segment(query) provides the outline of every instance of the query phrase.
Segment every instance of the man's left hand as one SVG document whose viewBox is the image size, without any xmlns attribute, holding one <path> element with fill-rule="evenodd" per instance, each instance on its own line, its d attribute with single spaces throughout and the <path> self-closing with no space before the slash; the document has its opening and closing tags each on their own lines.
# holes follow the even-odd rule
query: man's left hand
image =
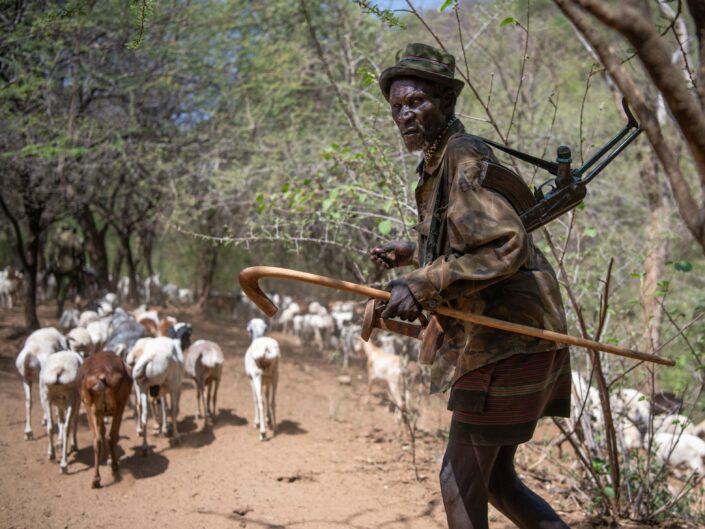
<svg viewBox="0 0 705 529">
<path fill-rule="evenodd" d="M 396 279 L 390 282 L 388 286 L 391 292 L 391 297 L 381 315 L 382 319 L 397 317 L 403 320 L 410 321 L 416 320 L 423 309 L 413 295 L 404 279 Z"/>
</svg>

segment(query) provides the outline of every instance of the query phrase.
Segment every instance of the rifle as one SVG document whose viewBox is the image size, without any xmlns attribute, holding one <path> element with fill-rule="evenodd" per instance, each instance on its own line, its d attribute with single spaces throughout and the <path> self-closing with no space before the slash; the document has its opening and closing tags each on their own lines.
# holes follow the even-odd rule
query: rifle
<svg viewBox="0 0 705 529">
<path fill-rule="evenodd" d="M 489 163 L 484 164 L 481 176 L 481 183 L 506 197 L 518 213 L 528 233 L 546 224 L 580 204 L 586 195 L 588 184 L 641 133 L 642 129 L 631 112 L 625 99 L 622 99 L 622 106 L 628 121 L 624 128 L 610 140 L 579 168 L 571 168 L 572 158 L 571 149 L 563 144 L 557 148 L 557 157 L 554 163 L 511 148 L 481 137 L 483 142 L 548 172 L 554 176 L 539 186 L 532 193 L 520 177 L 505 167 Z"/>
</svg>

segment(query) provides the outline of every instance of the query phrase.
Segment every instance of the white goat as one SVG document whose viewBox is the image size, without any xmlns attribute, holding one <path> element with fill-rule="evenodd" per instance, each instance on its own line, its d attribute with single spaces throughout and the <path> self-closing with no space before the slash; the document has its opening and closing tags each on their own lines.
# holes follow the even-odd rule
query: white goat
<svg viewBox="0 0 705 529">
<path fill-rule="evenodd" d="M 148 395 L 155 399 L 169 394 L 173 432 L 172 438 L 174 443 L 178 443 L 179 434 L 177 425 L 183 370 L 183 356 L 179 340 L 174 340 L 167 337 L 159 337 L 151 339 L 145 339 L 144 349 L 134 365 L 132 375 L 139 389 L 139 396 L 143 441 L 142 450 L 145 455 L 148 451 L 147 438 Z"/>
<path fill-rule="evenodd" d="M 391 401 L 400 412 L 404 407 L 404 401 L 402 397 L 402 381 L 401 358 L 392 354 L 387 353 L 370 342 L 363 341 L 361 337 L 357 337 L 357 353 L 363 352 L 367 359 L 368 385 L 368 400 L 371 393 L 373 381 L 382 381 L 385 385 Z"/>
<path fill-rule="evenodd" d="M 293 320 L 295 316 L 301 314 L 301 309 L 298 303 L 292 301 L 287 307 L 282 310 L 277 320 L 281 331 L 287 333 L 293 333 Z"/>
<path fill-rule="evenodd" d="M 702 476 L 705 475 L 705 441 L 694 435 L 684 433 L 679 435 L 665 432 L 654 434 L 653 443 L 656 449 L 656 454 L 663 463 L 669 463 L 674 466 L 686 466 L 691 470 L 697 472 Z"/>
<path fill-rule="evenodd" d="M 62 314 L 59 323 L 59 328 L 65 331 L 70 331 L 70 330 L 79 326 L 79 322 L 80 312 L 76 309 L 65 309 Z"/>
<path fill-rule="evenodd" d="M 86 328 L 89 333 L 94 346 L 94 351 L 97 351 L 103 348 L 107 341 L 109 336 L 109 330 L 111 318 L 102 318 L 102 319 L 91 322 L 87 324 Z"/>
<path fill-rule="evenodd" d="M 201 407 L 203 404 L 203 415 L 204 419 L 213 418 L 216 413 L 217 395 L 222 375 L 224 360 L 222 349 L 216 343 L 206 340 L 196 340 L 186 351 L 184 355 L 185 359 L 184 365 L 186 374 L 195 381 L 197 392 L 197 404 L 196 419 L 201 417 Z M 204 390 L 207 385 L 207 397 Z"/>
<path fill-rule="evenodd" d="M 89 355 L 95 352 L 96 348 L 88 329 L 81 327 L 77 327 L 70 330 L 66 336 L 70 350 L 80 353 L 84 358 Z"/>
<path fill-rule="evenodd" d="M 32 397 L 31 392 L 33 383 L 38 383 L 41 369 L 48 356 L 56 352 L 68 349 L 67 339 L 55 328 L 49 327 L 36 330 L 29 335 L 16 359 L 16 367 L 22 379 L 25 393 L 26 420 L 24 434 L 25 441 L 33 438 L 30 417 L 31 417 Z M 40 391 L 40 400 L 43 397 Z M 43 420 L 46 421 L 46 415 Z M 43 409 L 47 408 L 43 405 Z"/>
<path fill-rule="evenodd" d="M 354 355 L 356 348 L 356 343 L 361 331 L 361 325 L 357 324 L 350 324 L 343 327 L 340 332 L 341 337 L 339 346 L 342 352 L 343 358 L 343 368 L 347 368 L 349 365 L 349 358 Z"/>
<path fill-rule="evenodd" d="M 254 427 L 260 429 L 260 440 L 266 440 L 266 432 L 265 421 L 270 425 L 273 435 L 276 433 L 276 395 L 279 373 L 280 347 L 277 341 L 269 337 L 260 337 L 253 340 L 246 352 L 244 361 L 246 375 L 249 377 L 252 389 L 254 402 Z"/>
<path fill-rule="evenodd" d="M 571 414 L 571 420 L 577 431 L 583 435 L 585 440 L 590 447 L 595 447 L 594 430 L 600 427 L 602 420 L 602 412 L 598 390 L 590 386 L 585 378 L 578 371 L 571 371 L 572 385 Z"/>
<path fill-rule="evenodd" d="M 625 416 L 643 432 L 647 429 L 651 409 L 649 401 L 645 395 L 636 389 L 627 388 L 623 388 L 610 397 L 610 405 L 613 416 Z"/>
<path fill-rule="evenodd" d="M 697 435 L 696 430 L 687 416 L 676 414 L 669 414 L 667 415 L 658 415 L 653 417 L 653 428 L 654 434 L 659 433 L 669 433 L 674 435 L 678 435 L 682 433 Z"/>
<path fill-rule="evenodd" d="M 59 425 L 59 435 L 62 451 L 61 455 L 60 468 L 61 473 L 66 473 L 68 464 L 67 460 L 69 429 L 73 433 L 71 450 L 77 450 L 77 443 L 76 434 L 80 402 L 77 384 L 77 376 L 78 370 L 83 360 L 81 356 L 74 351 L 60 351 L 48 356 L 40 373 L 40 388 L 47 418 L 47 432 L 49 440 L 48 457 L 51 460 L 55 459 L 53 413 L 52 407 L 56 408 Z"/>
<path fill-rule="evenodd" d="M 267 330 L 267 323 L 263 320 L 259 318 L 253 318 L 247 323 L 246 329 L 252 341 L 256 339 L 264 336 Z"/>
<path fill-rule="evenodd" d="M 20 289 L 22 279 L 22 275 L 10 268 L 0 272 L 0 306 L 11 309 L 13 306 L 13 299 Z"/>
<path fill-rule="evenodd" d="M 79 327 L 87 327 L 89 323 L 94 321 L 98 321 L 100 318 L 99 314 L 95 311 L 91 310 L 88 310 L 81 313 L 79 317 Z"/>
</svg>

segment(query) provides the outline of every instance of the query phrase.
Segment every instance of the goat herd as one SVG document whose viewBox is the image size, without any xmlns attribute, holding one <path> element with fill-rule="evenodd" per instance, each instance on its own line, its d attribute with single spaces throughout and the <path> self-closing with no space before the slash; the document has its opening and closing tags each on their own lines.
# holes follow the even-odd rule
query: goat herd
<svg viewBox="0 0 705 529">
<path fill-rule="evenodd" d="M 101 486 L 99 467 L 102 454 L 106 455 L 114 477 L 119 480 L 118 460 L 116 449 L 123 412 L 133 393 L 138 435 L 142 435 L 142 453 L 148 454 L 147 425 L 150 413 L 160 435 L 167 433 L 167 414 L 170 422 L 171 443 L 179 443 L 178 418 L 183 375 L 195 381 L 197 405 L 194 417 L 207 421 L 216 415 L 218 390 L 223 372 L 224 356 L 222 349 L 215 342 L 201 339 L 191 343 L 192 325 L 169 316 L 160 316 L 158 309 L 144 305 L 129 313 L 119 306 L 116 294 L 108 293 L 92 304 L 91 310 L 66 309 L 60 318 L 59 326 L 65 333 L 54 327 L 41 328 L 28 336 L 16 359 L 16 366 L 24 386 L 26 415 L 24 435 L 26 440 L 34 438 L 31 424 L 32 386 L 38 384 L 43 416 L 48 435 L 48 458 L 56 459 L 55 436 L 57 429 L 61 473 L 67 472 L 69 448 L 77 451 L 76 435 L 80 404 L 84 405 L 87 421 L 93 437 L 94 461 L 93 488 Z M 287 308 L 273 324 L 322 349 L 335 344 L 343 349 L 345 366 L 350 352 L 367 353 L 369 381 L 383 380 L 396 407 L 402 406 L 400 356 L 353 338 L 351 333 L 359 333 L 359 327 L 347 324 L 340 340 L 332 330 L 337 320 L 341 326 L 353 318 L 354 304 L 336 307 L 331 313 L 318 302 L 309 303 L 306 315 L 301 315 L 297 304 L 286 298 Z M 268 325 L 261 318 L 250 318 L 246 328 L 252 340 L 244 356 L 245 373 L 251 383 L 254 405 L 254 426 L 259 429 L 260 440 L 266 440 L 267 426 L 276 433 L 276 393 L 279 374 L 280 347 L 275 339 L 265 335 Z M 387 340 L 388 346 L 393 346 L 395 340 Z M 106 424 L 110 431 L 106 439 Z"/>
<path fill-rule="evenodd" d="M 134 394 L 138 434 L 142 435 L 142 452 L 147 455 L 148 416 L 152 414 L 160 435 L 167 433 L 167 415 L 170 415 L 172 444 L 180 442 L 177 423 L 183 375 L 195 381 L 197 402 L 195 417 L 207 421 L 216 415 L 218 390 L 223 372 L 224 355 L 217 343 L 207 340 L 191 341 L 192 327 L 187 323 L 160 316 L 158 310 L 143 306 L 129 313 L 119 306 L 117 295 L 108 293 L 83 312 L 72 309 L 64 311 L 58 325 L 66 334 L 53 327 L 38 329 L 27 338 L 15 362 L 23 382 L 26 402 L 25 440 L 33 437 L 31 423 L 32 385 L 37 382 L 48 436 L 48 458 L 56 458 L 54 436 L 58 429 L 61 473 L 67 470 L 68 442 L 75 451 L 79 407 L 82 401 L 93 438 L 94 458 L 93 488 L 100 487 L 99 463 L 103 452 L 107 455 L 114 477 L 119 478 L 116 447 L 124 409 Z M 305 305 L 274 295 L 273 300 L 283 308 L 271 325 L 274 329 L 295 335 L 300 341 L 316 349 L 339 352 L 343 366 L 347 367 L 352 354 L 367 358 L 368 392 L 373 382 L 381 381 L 398 413 L 406 407 L 409 397 L 403 390 L 404 358 L 416 358 L 414 341 L 386 333 L 376 335 L 381 347 L 359 339 L 359 304 L 352 302 L 332 302 L 328 308 L 315 301 Z M 635 390 L 625 388 L 611 394 L 610 403 L 621 449 L 626 451 L 653 447 L 658 457 L 674 466 L 684 466 L 705 476 L 705 421 L 697 425 L 678 413 L 680 403 L 670 407 L 661 405 Z M 280 350 L 278 342 L 265 334 L 268 327 L 246 300 L 242 300 L 251 341 L 245 354 L 244 367 L 252 388 L 254 407 L 254 425 L 263 441 L 267 438 L 267 426 L 276 433 L 276 393 L 279 375 Z M 599 444 L 605 427 L 603 410 L 597 390 L 580 373 L 573 371 L 573 428 L 589 448 Z M 109 422 L 110 431 L 106 440 L 106 426 Z"/>
</svg>

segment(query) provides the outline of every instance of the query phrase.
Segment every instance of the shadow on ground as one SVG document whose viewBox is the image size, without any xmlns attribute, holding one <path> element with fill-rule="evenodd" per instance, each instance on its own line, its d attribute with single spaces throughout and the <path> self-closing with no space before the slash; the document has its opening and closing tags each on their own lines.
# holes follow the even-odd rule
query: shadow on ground
<svg viewBox="0 0 705 529">
<path fill-rule="evenodd" d="M 293 421 L 289 420 L 284 420 L 279 423 L 277 427 L 277 434 L 296 435 L 305 434 L 309 432 L 307 430 L 300 427 L 298 422 Z"/>
</svg>

